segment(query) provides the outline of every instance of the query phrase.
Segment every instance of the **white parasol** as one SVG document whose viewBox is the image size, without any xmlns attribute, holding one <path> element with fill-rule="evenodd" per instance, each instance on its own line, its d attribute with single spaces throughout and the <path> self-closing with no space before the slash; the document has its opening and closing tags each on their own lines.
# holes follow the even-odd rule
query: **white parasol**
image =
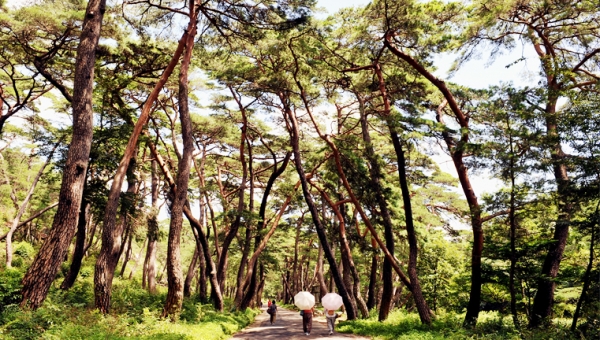
<svg viewBox="0 0 600 340">
<path fill-rule="evenodd" d="M 327 293 L 321 300 L 321 302 L 324 308 L 328 310 L 335 310 L 339 308 L 343 305 L 343 301 L 341 296 L 339 294 L 335 293 Z"/>
<path fill-rule="evenodd" d="M 315 297 L 310 293 L 305 291 L 301 291 L 294 296 L 294 303 L 299 309 L 303 310 L 307 310 L 312 308 L 315 304 Z"/>
</svg>

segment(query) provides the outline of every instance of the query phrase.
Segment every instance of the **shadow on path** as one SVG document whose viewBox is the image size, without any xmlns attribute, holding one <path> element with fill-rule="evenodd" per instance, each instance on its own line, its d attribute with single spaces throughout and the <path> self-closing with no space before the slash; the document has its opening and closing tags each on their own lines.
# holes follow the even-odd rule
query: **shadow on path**
<svg viewBox="0 0 600 340">
<path fill-rule="evenodd" d="M 369 338 L 348 334 L 335 333 L 332 335 L 329 334 L 324 317 L 316 317 L 313 319 L 312 332 L 308 336 L 303 333 L 302 322 L 302 318 L 297 311 L 291 311 L 278 307 L 278 311 L 276 320 L 272 326 L 269 321 L 269 314 L 266 313 L 266 308 L 262 308 L 262 313 L 256 316 L 254 323 L 232 337 L 231 339 L 258 340 L 264 339 L 269 340 L 289 340 L 312 339 L 324 339 L 339 340 L 344 339 L 367 340 Z"/>
</svg>

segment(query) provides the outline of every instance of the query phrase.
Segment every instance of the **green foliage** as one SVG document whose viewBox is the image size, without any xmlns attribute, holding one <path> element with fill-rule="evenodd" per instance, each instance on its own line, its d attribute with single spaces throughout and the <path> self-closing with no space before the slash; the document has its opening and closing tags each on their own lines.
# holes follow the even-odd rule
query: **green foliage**
<svg viewBox="0 0 600 340">
<path fill-rule="evenodd" d="M 33 259 L 35 254 L 35 250 L 31 244 L 25 241 L 21 241 L 23 242 L 18 242 L 13 245 L 13 253 L 14 255 L 12 263 L 13 267 L 23 268 L 27 267 Z"/>
<path fill-rule="evenodd" d="M 33 247 L 30 243 L 26 242 L 19 242 L 14 244 L 14 255 L 20 257 L 24 259 L 32 259 L 35 254 L 35 251 Z"/>
<path fill-rule="evenodd" d="M 544 330 L 529 330 L 519 331 L 515 329 L 510 317 L 500 315 L 496 312 L 482 312 L 477 326 L 473 329 L 466 329 L 462 327 L 463 314 L 438 312 L 436 319 L 430 327 L 421 324 L 418 315 L 414 313 L 409 313 L 404 310 L 397 310 L 392 312 L 387 320 L 379 323 L 376 316 L 363 320 L 341 322 L 335 329 L 343 333 L 350 333 L 369 336 L 376 340 L 407 340 L 470 339 L 490 339 L 494 340 L 515 339 L 548 339 L 552 338 L 573 339 L 578 339 L 564 327 L 555 327 Z"/>
<path fill-rule="evenodd" d="M 0 339 L 124 339 L 128 338 L 143 339 L 186 339 L 219 340 L 224 339 L 251 323 L 259 311 L 248 309 L 244 312 L 222 313 L 214 311 L 211 306 L 198 304 L 192 299 L 185 299 L 181 318 L 179 322 L 174 323 L 167 319 L 160 318 L 165 298 L 164 294 L 150 295 L 134 281 L 117 281 L 113 293 L 113 302 L 110 315 L 101 315 L 90 303 L 93 299 L 93 287 L 91 278 L 77 281 L 73 288 L 67 291 L 52 289 L 44 305 L 35 311 L 22 310 L 16 306 L 22 273 L 16 270 L 8 270 L 0 273 L 0 306 L 6 306 L 0 312 Z"/>
<path fill-rule="evenodd" d="M 0 323 L 2 323 L 2 319 L 4 316 L 4 311 L 11 308 L 17 304 L 20 300 L 21 281 L 23 277 L 24 273 L 20 269 L 16 268 L 8 268 L 5 270 L 0 271 Z"/>
</svg>

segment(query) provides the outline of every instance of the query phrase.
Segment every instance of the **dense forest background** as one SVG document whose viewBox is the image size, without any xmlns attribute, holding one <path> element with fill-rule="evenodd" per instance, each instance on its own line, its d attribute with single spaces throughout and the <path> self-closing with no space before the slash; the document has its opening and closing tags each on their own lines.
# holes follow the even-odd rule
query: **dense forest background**
<svg viewBox="0 0 600 340">
<path fill-rule="evenodd" d="M 102 316 L 129 314 L 134 323 L 201 322 L 206 315 L 223 324 L 217 315 L 247 315 L 269 297 L 290 304 L 296 291 L 309 290 L 318 297 L 334 290 L 343 297 L 348 330 L 360 333 L 359 318 L 382 324 L 400 312 L 422 331 L 464 328 L 463 336 L 533 337 L 553 335 L 590 339 L 600 336 L 600 261 L 597 256 L 600 226 L 600 16 L 598 1 L 374 1 L 362 8 L 349 8 L 322 19 L 314 18 L 314 0 L 261 1 L 43 0 L 17 5 L 0 0 L 0 237 L 5 249 L 0 256 L 0 335 L 40 337 L 74 320 L 52 320 L 52 310 L 77 310 L 98 325 Z M 440 60 L 454 59 L 450 75 L 469 69 L 473 77 L 486 78 L 487 68 L 473 69 L 473 60 L 485 60 L 489 66 L 502 56 L 511 62 L 500 67 L 526 69 L 527 84 L 509 77 L 484 89 L 455 84 L 435 71 Z M 441 170 L 441 163 L 454 167 L 452 174 Z"/>
</svg>

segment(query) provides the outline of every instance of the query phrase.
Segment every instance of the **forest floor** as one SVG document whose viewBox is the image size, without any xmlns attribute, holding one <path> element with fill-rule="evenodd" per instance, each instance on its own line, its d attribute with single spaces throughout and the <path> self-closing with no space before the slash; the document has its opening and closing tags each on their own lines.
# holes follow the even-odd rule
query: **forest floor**
<svg viewBox="0 0 600 340">
<path fill-rule="evenodd" d="M 345 334 L 334 332 L 333 336 L 329 334 L 324 316 L 314 316 L 313 321 L 311 334 L 307 336 L 303 333 L 302 324 L 302 318 L 297 311 L 292 311 L 278 307 L 276 320 L 272 326 L 269 321 L 269 314 L 266 313 L 266 308 L 262 308 L 262 313 L 256 316 L 255 321 L 249 326 L 240 332 L 234 335 L 231 339 L 256 340 L 262 339 L 269 340 L 289 340 L 312 339 L 329 339 L 333 340 L 350 339 L 357 339 L 367 340 L 367 337 L 362 337 L 350 334 Z"/>
</svg>

